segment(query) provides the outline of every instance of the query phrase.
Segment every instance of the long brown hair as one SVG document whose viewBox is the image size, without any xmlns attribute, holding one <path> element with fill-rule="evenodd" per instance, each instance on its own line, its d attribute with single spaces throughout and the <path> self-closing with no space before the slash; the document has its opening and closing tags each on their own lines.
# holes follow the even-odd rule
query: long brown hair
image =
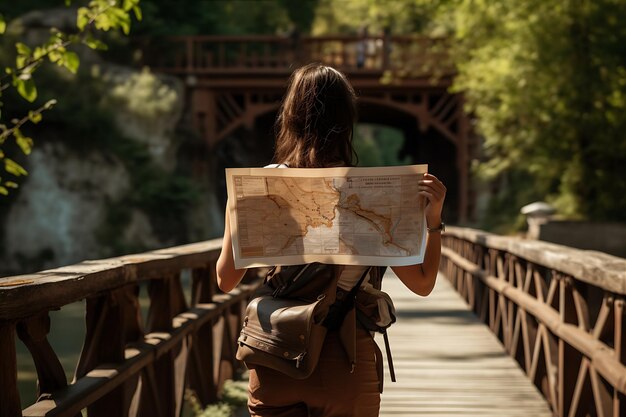
<svg viewBox="0 0 626 417">
<path fill-rule="evenodd" d="M 354 90 L 344 75 L 333 68 L 315 63 L 298 68 L 291 76 L 287 92 L 285 96 L 276 121 L 277 134 L 274 158 L 274 163 L 286 163 L 291 167 L 306 167 L 313 168 L 335 166 L 352 166 L 356 157 L 352 144 L 353 128 L 356 117 L 356 96 Z"/>
</svg>

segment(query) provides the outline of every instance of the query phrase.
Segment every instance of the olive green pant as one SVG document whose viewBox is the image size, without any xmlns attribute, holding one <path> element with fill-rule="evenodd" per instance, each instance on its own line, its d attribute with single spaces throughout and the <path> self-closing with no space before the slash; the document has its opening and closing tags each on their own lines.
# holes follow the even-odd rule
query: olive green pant
<svg viewBox="0 0 626 417">
<path fill-rule="evenodd" d="M 250 368 L 249 395 L 248 405 L 251 416 L 273 417 L 375 417 L 379 415 L 380 400 L 379 381 L 377 370 L 375 342 L 368 332 L 359 328 L 357 332 L 357 362 L 353 372 L 336 332 L 329 332 L 326 338 L 319 362 L 314 372 L 309 378 L 301 380 L 291 378 L 277 371 L 259 366 Z"/>
</svg>

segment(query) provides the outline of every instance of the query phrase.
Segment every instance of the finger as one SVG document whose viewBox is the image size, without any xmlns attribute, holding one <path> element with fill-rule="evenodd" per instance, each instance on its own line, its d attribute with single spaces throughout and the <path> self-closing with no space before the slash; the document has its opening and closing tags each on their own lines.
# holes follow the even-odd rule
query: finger
<svg viewBox="0 0 626 417">
<path fill-rule="evenodd" d="M 442 190 L 438 189 L 431 185 L 427 184 L 428 185 L 422 185 L 418 186 L 418 192 L 421 191 L 429 192 L 439 200 L 443 199 L 445 196 L 445 192 Z"/>
<path fill-rule="evenodd" d="M 441 196 L 443 193 L 436 189 L 432 187 L 430 187 L 426 185 L 420 185 L 417 189 L 418 193 L 420 191 L 425 191 L 435 196 Z"/>
<path fill-rule="evenodd" d="M 430 180 L 443 185 L 443 182 L 436 176 L 428 173 L 424 175 L 423 179 L 426 180 Z"/>
<path fill-rule="evenodd" d="M 446 188 L 444 184 L 437 178 L 435 176 L 429 175 L 431 176 L 423 178 L 418 182 L 423 183 L 429 183 L 433 184 L 444 191 Z"/>
<path fill-rule="evenodd" d="M 426 173 L 425 175 L 424 173 L 423 179 L 428 180 L 434 180 L 434 181 L 442 184 L 443 185 L 442 181 L 436 176 L 430 173 Z"/>
<path fill-rule="evenodd" d="M 438 183 L 432 180 L 422 180 L 417 184 L 420 186 L 428 186 L 432 188 L 433 189 L 442 191 L 445 189 L 444 188 L 441 183 Z"/>
<path fill-rule="evenodd" d="M 427 198 L 428 202 L 433 202 L 435 198 L 433 194 L 427 191 L 419 191 L 418 194 L 426 198 Z"/>
</svg>

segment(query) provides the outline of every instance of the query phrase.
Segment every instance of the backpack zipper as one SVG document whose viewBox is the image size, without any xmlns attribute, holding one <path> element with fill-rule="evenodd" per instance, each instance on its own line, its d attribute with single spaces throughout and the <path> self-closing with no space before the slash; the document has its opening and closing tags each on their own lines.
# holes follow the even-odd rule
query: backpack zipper
<svg viewBox="0 0 626 417">
<path fill-rule="evenodd" d="M 296 368 L 300 368 L 301 364 L 303 360 L 306 355 L 306 351 L 303 352 L 295 358 L 296 360 Z"/>
</svg>

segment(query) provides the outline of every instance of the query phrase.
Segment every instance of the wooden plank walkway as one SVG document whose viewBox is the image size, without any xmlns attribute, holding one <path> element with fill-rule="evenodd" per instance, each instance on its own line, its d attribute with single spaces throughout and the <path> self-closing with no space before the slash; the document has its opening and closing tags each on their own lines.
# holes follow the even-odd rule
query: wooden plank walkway
<svg viewBox="0 0 626 417">
<path fill-rule="evenodd" d="M 399 320 L 388 330 L 396 373 L 397 382 L 391 382 L 385 362 L 385 383 L 380 416 L 412 416 L 460 417 L 471 416 L 526 417 L 551 417 L 552 414 L 546 401 L 514 360 L 504 350 L 502 345 L 491 331 L 477 319 L 444 276 L 440 274 L 433 292 L 427 298 L 412 294 L 390 271 L 383 282 L 383 289 L 393 297 Z M 382 336 L 375 338 L 384 352 Z"/>
</svg>

